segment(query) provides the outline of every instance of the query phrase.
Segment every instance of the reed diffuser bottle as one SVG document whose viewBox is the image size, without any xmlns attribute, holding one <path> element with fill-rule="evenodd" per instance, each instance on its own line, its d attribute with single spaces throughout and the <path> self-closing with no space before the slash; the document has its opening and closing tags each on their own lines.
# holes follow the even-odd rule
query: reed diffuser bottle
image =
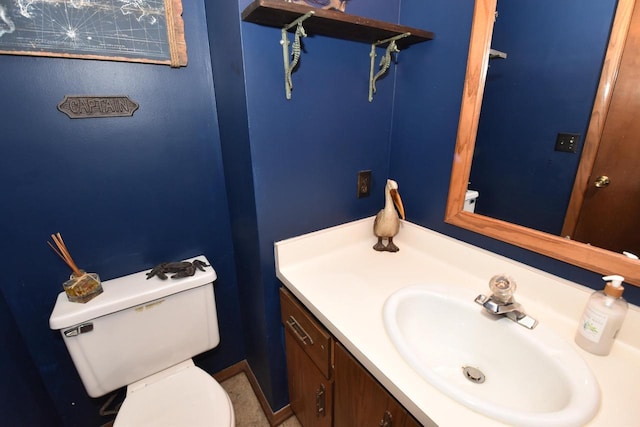
<svg viewBox="0 0 640 427">
<path fill-rule="evenodd" d="M 85 303 L 96 297 L 103 292 L 99 276 L 95 273 L 88 273 L 78 268 L 70 254 L 64 242 L 60 233 L 50 235 L 54 242 L 55 246 L 49 242 L 47 242 L 60 258 L 71 268 L 72 272 L 69 279 L 63 283 L 63 288 L 67 296 L 68 300 L 72 302 Z"/>
</svg>

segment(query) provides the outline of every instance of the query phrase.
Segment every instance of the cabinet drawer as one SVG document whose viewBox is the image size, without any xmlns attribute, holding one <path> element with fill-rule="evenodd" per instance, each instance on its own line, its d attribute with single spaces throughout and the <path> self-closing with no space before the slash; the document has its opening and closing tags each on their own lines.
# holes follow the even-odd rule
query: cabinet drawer
<svg viewBox="0 0 640 427">
<path fill-rule="evenodd" d="M 286 329 L 290 331 L 295 338 L 297 342 L 326 378 L 330 378 L 331 374 L 331 336 L 294 297 L 290 292 L 281 287 L 280 292 L 281 309 L 282 321 Z"/>
</svg>

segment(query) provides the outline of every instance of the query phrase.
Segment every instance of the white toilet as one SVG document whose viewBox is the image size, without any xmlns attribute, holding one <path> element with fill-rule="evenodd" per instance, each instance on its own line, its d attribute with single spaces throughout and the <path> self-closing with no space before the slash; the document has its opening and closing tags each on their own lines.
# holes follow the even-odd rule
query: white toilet
<svg viewBox="0 0 640 427">
<path fill-rule="evenodd" d="M 204 272 L 197 270 L 195 275 L 187 278 L 162 280 L 157 277 L 147 279 L 145 271 L 103 282 L 103 293 L 84 304 L 69 302 L 64 292 L 59 294 L 50 319 L 50 328 L 60 331 L 85 388 L 91 397 L 98 397 L 127 385 L 126 397 L 114 422 L 115 427 L 140 427 L 144 426 L 165 427 L 231 427 L 235 425 L 233 408 L 226 392 L 209 374 L 195 366 L 191 358 L 218 345 L 219 334 L 213 284 L 217 276 L 212 267 L 206 267 Z M 209 264 L 204 256 L 195 258 Z"/>
</svg>

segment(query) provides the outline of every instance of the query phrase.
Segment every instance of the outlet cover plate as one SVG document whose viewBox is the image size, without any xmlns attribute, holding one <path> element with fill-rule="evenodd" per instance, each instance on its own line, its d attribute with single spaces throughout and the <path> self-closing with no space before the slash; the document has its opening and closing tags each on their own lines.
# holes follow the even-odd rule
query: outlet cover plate
<svg viewBox="0 0 640 427">
<path fill-rule="evenodd" d="M 371 170 L 364 170 L 358 172 L 357 188 L 357 197 L 360 198 L 368 197 L 370 195 L 371 185 Z"/>
</svg>

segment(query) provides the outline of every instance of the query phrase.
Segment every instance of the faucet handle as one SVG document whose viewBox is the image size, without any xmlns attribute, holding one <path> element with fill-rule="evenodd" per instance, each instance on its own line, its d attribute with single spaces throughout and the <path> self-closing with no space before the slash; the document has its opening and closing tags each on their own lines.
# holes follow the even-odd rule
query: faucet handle
<svg viewBox="0 0 640 427">
<path fill-rule="evenodd" d="M 507 303 L 512 302 L 515 291 L 517 287 L 516 282 L 512 278 L 508 276 L 503 274 L 499 274 L 492 277 L 489 283 L 489 287 L 492 293 L 492 297 L 498 300 L 503 303 Z"/>
</svg>

